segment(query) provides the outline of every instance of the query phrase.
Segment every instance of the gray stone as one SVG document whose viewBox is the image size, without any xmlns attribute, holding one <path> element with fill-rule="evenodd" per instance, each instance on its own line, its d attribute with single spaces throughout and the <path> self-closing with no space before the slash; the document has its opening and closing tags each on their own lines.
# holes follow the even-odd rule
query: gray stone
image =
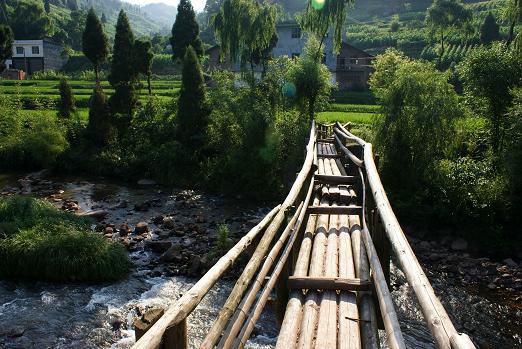
<svg viewBox="0 0 522 349">
<path fill-rule="evenodd" d="M 182 246 L 179 244 L 173 244 L 169 249 L 162 254 L 159 258 L 160 262 L 171 262 L 173 261 L 181 258 L 181 254 Z"/>
<path fill-rule="evenodd" d="M 140 339 L 146 332 L 148 330 L 159 320 L 164 313 L 164 310 L 160 308 L 151 308 L 146 311 L 141 318 L 136 318 L 134 321 L 134 325 L 136 341 Z"/>
<path fill-rule="evenodd" d="M 134 231 L 135 234 L 140 235 L 148 232 L 149 231 L 148 224 L 145 222 L 140 222 L 136 224 Z"/>
<path fill-rule="evenodd" d="M 468 243 L 466 240 L 459 238 L 451 243 L 451 249 L 457 251 L 462 251 L 467 249 L 468 247 Z"/>
<path fill-rule="evenodd" d="M 171 217 L 164 217 L 162 221 L 163 227 L 167 229 L 173 229 L 175 227 L 175 223 L 173 218 Z"/>
<path fill-rule="evenodd" d="M 144 245 L 151 250 L 155 252 L 162 253 L 166 251 L 172 246 L 172 242 L 168 241 L 147 240 Z"/>
<path fill-rule="evenodd" d="M 96 210 L 92 211 L 89 211 L 78 214 L 81 216 L 90 217 L 99 221 L 103 220 L 108 214 L 108 212 L 104 210 Z"/>
</svg>

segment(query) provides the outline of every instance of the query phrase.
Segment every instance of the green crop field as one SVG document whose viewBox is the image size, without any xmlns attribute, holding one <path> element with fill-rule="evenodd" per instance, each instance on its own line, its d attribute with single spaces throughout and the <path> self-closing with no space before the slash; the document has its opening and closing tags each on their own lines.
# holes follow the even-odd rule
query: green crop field
<svg viewBox="0 0 522 349">
<path fill-rule="evenodd" d="M 354 123 L 359 124 L 371 125 L 374 119 L 380 115 L 376 113 L 352 112 L 346 112 L 330 111 L 318 113 L 317 121 L 322 122 L 329 123 L 333 122 L 338 121 L 342 123 L 350 122 Z"/>
</svg>

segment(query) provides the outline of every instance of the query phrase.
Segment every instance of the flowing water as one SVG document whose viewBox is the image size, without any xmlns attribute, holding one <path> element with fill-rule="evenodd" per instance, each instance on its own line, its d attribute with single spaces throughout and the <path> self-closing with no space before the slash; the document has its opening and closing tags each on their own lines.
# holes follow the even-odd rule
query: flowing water
<svg viewBox="0 0 522 349">
<path fill-rule="evenodd" d="M 0 348 L 129 348 L 134 342 L 133 319 L 140 309 L 152 306 L 164 307 L 177 299 L 192 286 L 196 280 L 182 277 L 167 277 L 157 276 L 148 264 L 151 257 L 145 249 L 138 249 L 130 255 L 135 267 L 127 278 L 118 282 L 102 284 L 61 284 L 41 282 L 4 280 L 0 282 Z M 476 288 L 464 288 L 456 285 L 441 274 L 431 274 L 430 280 L 459 331 L 467 332 L 478 346 L 484 348 L 522 348 L 522 314 L 519 307 L 510 307 L 490 300 Z M 155 189 L 133 188 L 103 181 L 74 181 L 65 184 L 63 196 L 74 199 L 85 209 L 110 206 L 123 200 L 133 202 L 158 197 L 163 204 L 146 213 L 149 219 L 159 212 L 171 209 L 172 197 Z M 392 291 L 405 339 L 409 348 L 434 348 L 430 333 L 422 319 L 422 315 L 412 292 L 400 270 L 392 266 Z M 188 319 L 190 345 L 197 348 L 219 311 L 233 285 L 233 281 L 221 281 L 211 291 Z M 268 306 L 256 327 L 247 346 L 251 348 L 272 348 L 276 343 L 277 328 L 272 311 Z M 127 209 L 113 208 L 110 212 L 110 221 L 117 223 L 123 220 L 132 224 L 144 218 L 138 214 L 131 214 Z M 223 206 L 218 213 L 214 209 L 217 198 L 199 196 L 200 201 L 209 204 L 201 209 L 214 219 L 223 219 L 227 208 Z M 385 334 L 381 330 L 381 336 L 385 342 Z"/>
</svg>

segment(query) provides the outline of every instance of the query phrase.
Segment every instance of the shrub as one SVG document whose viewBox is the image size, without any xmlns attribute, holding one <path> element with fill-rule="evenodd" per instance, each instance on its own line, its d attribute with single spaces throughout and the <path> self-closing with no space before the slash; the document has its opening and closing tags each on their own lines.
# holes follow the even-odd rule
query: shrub
<svg viewBox="0 0 522 349">
<path fill-rule="evenodd" d="M 61 212 L 45 201 L 31 198 L 14 196 L 6 199 L 0 198 L 0 258 L 2 262 L 0 266 L 0 277 L 24 277 L 57 281 L 73 280 L 78 281 L 99 281 L 116 279 L 125 275 L 129 267 L 129 262 L 125 249 L 121 244 L 109 242 L 100 235 L 89 231 L 90 220 L 67 213 Z"/>
</svg>

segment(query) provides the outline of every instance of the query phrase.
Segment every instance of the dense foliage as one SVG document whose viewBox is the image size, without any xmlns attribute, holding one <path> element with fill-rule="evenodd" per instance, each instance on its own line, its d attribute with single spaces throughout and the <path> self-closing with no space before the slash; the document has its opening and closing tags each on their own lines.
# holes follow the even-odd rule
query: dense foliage
<svg viewBox="0 0 522 349">
<path fill-rule="evenodd" d="M 181 0 L 178 5 L 176 19 L 172 28 L 172 37 L 169 39 L 172 46 L 173 58 L 175 60 L 183 60 L 185 56 L 188 46 L 191 46 L 199 57 L 203 55 L 203 45 L 201 40 L 199 37 L 199 26 L 195 18 L 195 13 L 190 0 Z"/>
<path fill-rule="evenodd" d="M 79 217 L 70 213 L 64 213 L 45 201 L 23 197 L 0 198 L 0 257 L 2 261 L 0 265 L 0 277 L 26 277 L 58 281 L 101 281 L 118 279 L 125 275 L 130 265 L 125 248 L 119 243 L 108 242 L 104 237 L 89 230 L 90 220 Z"/>
<path fill-rule="evenodd" d="M 107 58 L 109 53 L 108 40 L 103 29 L 102 24 L 95 13 L 93 8 L 91 8 L 88 13 L 84 32 L 82 38 L 82 49 L 85 56 L 92 62 L 96 76 L 96 81 L 99 82 L 99 67 Z"/>
<path fill-rule="evenodd" d="M 73 113 L 74 113 L 76 109 L 73 95 L 72 90 L 69 84 L 66 79 L 62 78 L 59 85 L 60 97 L 60 101 L 58 107 L 58 116 L 61 118 L 70 118 Z"/>
<path fill-rule="evenodd" d="M 2 24 L 0 27 L 0 74 L 5 68 L 5 60 L 11 56 L 12 52 L 12 46 L 14 38 L 13 39 L 13 34 L 9 26 Z"/>
</svg>

